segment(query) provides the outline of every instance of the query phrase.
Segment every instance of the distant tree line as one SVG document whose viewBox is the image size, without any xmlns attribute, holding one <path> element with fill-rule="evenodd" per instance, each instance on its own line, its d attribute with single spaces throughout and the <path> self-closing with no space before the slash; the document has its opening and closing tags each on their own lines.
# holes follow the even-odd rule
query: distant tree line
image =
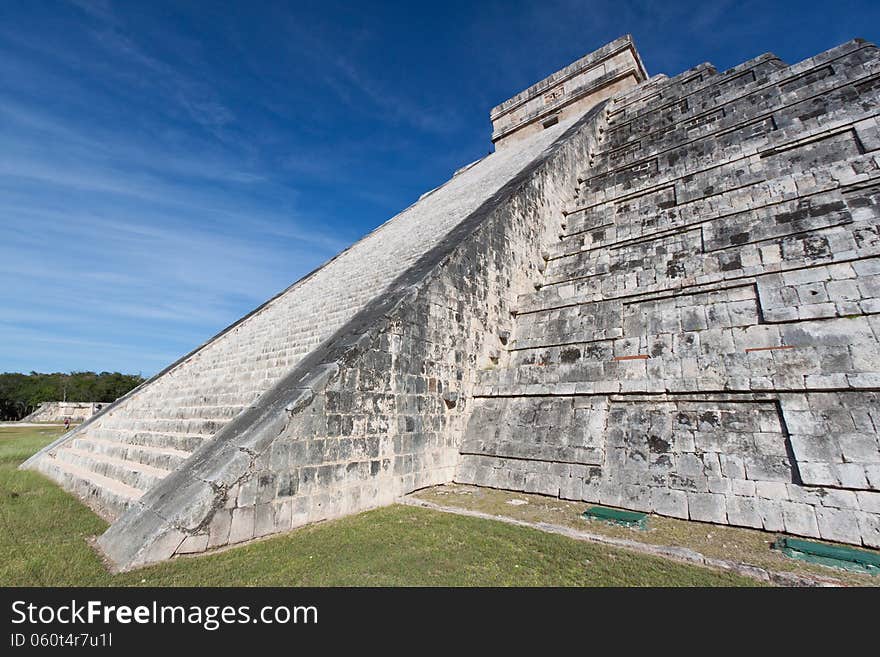
<svg viewBox="0 0 880 657">
<path fill-rule="evenodd" d="M 96 402 L 111 402 L 130 391 L 145 380 L 142 376 L 115 372 L 101 372 L 43 373 L 31 372 L 30 374 L 14 373 L 0 373 L 0 420 L 19 420 L 34 411 L 42 402 L 53 401 Z"/>
</svg>

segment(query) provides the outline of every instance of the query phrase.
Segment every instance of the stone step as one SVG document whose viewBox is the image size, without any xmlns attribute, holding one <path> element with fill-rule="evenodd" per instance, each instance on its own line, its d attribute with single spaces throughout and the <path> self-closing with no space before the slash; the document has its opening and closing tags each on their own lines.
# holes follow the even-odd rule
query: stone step
<svg viewBox="0 0 880 657">
<path fill-rule="evenodd" d="M 228 420 L 238 415 L 246 406 L 242 404 L 214 405 L 177 405 L 173 407 L 153 405 L 147 406 L 133 404 L 127 409 L 132 416 L 144 418 L 190 420 Z"/>
<path fill-rule="evenodd" d="M 738 107 L 725 106 L 705 112 L 699 116 L 670 125 L 660 137 L 650 141 L 643 138 L 619 147 L 608 144 L 590 160 L 591 168 L 580 177 L 588 182 L 600 176 L 614 176 L 642 162 L 648 162 L 659 157 L 664 162 L 675 162 L 710 148 L 715 158 L 722 149 L 732 154 L 736 151 L 749 151 L 751 147 L 758 147 L 774 137 L 773 132 L 792 124 L 795 119 L 804 116 L 807 111 L 814 112 L 811 126 L 799 125 L 799 129 L 818 125 L 815 117 L 840 115 L 842 106 L 848 113 L 853 94 L 847 81 L 840 81 L 837 89 L 816 93 L 821 102 L 814 98 L 785 106 L 773 98 L 759 107 L 748 105 L 748 111 L 734 113 Z"/>
<path fill-rule="evenodd" d="M 104 519 L 111 522 L 121 515 L 128 507 L 139 499 L 145 491 L 116 480 L 73 463 L 48 456 L 38 463 L 39 470 L 57 482 L 66 490 L 75 494 Z"/>
<path fill-rule="evenodd" d="M 847 121 L 851 119 L 853 104 L 876 96 L 876 89 L 847 80 L 840 80 L 836 88 L 817 91 L 815 96 L 792 104 L 782 104 L 779 97 L 768 100 L 760 108 L 750 107 L 748 112 L 722 116 L 723 108 L 709 112 L 700 117 L 674 125 L 660 138 L 642 146 L 643 140 L 622 148 L 611 149 L 595 155 L 589 170 L 581 175 L 582 182 L 577 191 L 578 198 L 617 181 L 642 165 L 656 168 L 655 161 L 659 160 L 661 169 L 686 160 L 695 165 L 717 163 L 719 154 L 724 153 L 728 160 L 740 153 L 750 155 L 754 149 L 761 150 L 773 147 L 780 142 L 811 131 L 820 130 L 826 125 L 837 120 Z M 868 76 L 880 83 L 880 61 L 877 69 Z"/>
<path fill-rule="evenodd" d="M 304 350 L 299 349 L 289 355 L 284 354 L 263 356 L 258 352 L 239 354 L 235 359 L 223 358 L 215 362 L 206 362 L 200 371 L 201 375 L 199 380 L 200 384 L 208 384 L 214 389 L 221 391 L 234 391 L 239 388 L 242 382 L 252 380 L 260 380 L 266 377 L 266 371 L 274 367 L 281 367 L 290 362 L 296 362 Z M 174 390 L 184 390 L 188 389 L 201 390 L 202 386 L 191 386 L 184 382 L 182 386 L 174 388 Z M 230 378 L 234 374 L 234 380 Z"/>
<path fill-rule="evenodd" d="M 863 154 L 851 123 L 873 123 L 875 109 L 824 116 L 821 124 L 782 128 L 765 131 L 747 148 L 735 147 L 718 152 L 709 143 L 686 144 L 680 149 L 672 149 L 662 154 L 599 173 L 591 169 L 582 175 L 578 206 L 568 207 L 566 212 L 571 213 L 592 205 L 613 201 L 618 202 L 630 196 L 651 191 L 676 183 L 676 199 L 678 203 L 709 197 L 747 185 L 758 183 L 776 175 L 801 172 Z M 874 124 L 869 139 L 873 141 L 876 128 Z"/>
<path fill-rule="evenodd" d="M 835 84 L 843 74 L 863 73 L 877 60 L 877 50 L 872 46 L 851 42 L 829 52 L 827 57 L 810 59 L 788 67 L 777 59 L 772 61 L 763 56 L 756 60 L 766 60 L 751 69 L 755 79 L 744 83 L 743 76 L 749 73 L 748 62 L 693 86 L 688 93 L 672 95 L 659 93 L 651 103 L 629 104 L 624 111 L 610 112 L 609 129 L 605 134 L 605 146 L 612 148 L 618 148 L 634 138 L 655 140 L 663 135 L 663 130 L 658 130 L 657 114 L 680 109 L 679 118 L 688 119 L 705 110 L 741 99 L 752 105 L 759 105 L 767 99 L 784 92 L 790 96 L 793 89 L 803 98 L 813 88 L 821 90 L 823 84 Z M 827 70 L 828 75 L 816 75 L 816 71 Z M 829 68 L 829 63 L 836 64 Z"/>
<path fill-rule="evenodd" d="M 819 240 L 846 245 L 856 230 L 866 233 L 877 228 L 866 222 L 855 222 L 848 225 L 823 230 L 817 235 L 807 233 L 801 236 L 782 238 L 738 254 L 739 262 L 719 259 L 724 251 L 708 254 L 695 254 L 682 258 L 673 258 L 672 264 L 683 273 L 673 276 L 660 269 L 646 270 L 636 263 L 637 271 L 610 271 L 610 263 L 606 260 L 601 271 L 565 282 L 544 284 L 537 292 L 519 295 L 516 310 L 522 316 L 537 312 L 553 313 L 558 309 L 597 302 L 626 299 L 644 295 L 739 282 L 750 282 L 756 274 L 755 267 L 748 265 L 748 260 L 762 259 L 762 254 L 777 253 L 777 260 L 765 265 L 764 272 L 774 276 L 792 274 L 819 264 L 844 270 L 861 262 L 871 260 L 880 254 L 880 242 L 872 244 L 865 241 L 851 250 L 841 249 L 818 262 L 805 251 Z M 846 297 L 838 295 L 832 299 L 842 304 L 838 316 L 876 312 L 876 306 L 845 310 L 846 300 L 859 302 L 876 297 L 864 282 L 856 293 L 848 292 Z M 850 274 L 836 274 L 848 279 Z M 799 297 L 795 292 L 795 306 Z"/>
<path fill-rule="evenodd" d="M 683 98 L 687 98 L 688 93 L 700 89 L 703 83 L 717 75 L 715 68 L 710 64 L 704 63 L 690 69 L 675 76 L 658 81 L 646 87 L 643 93 L 627 94 L 614 100 L 609 110 L 609 117 L 620 123 L 627 123 L 641 116 L 662 110 Z"/>
<path fill-rule="evenodd" d="M 199 435 L 182 433 L 149 431 L 120 428 L 88 427 L 88 437 L 99 438 L 110 441 L 161 449 L 168 448 L 187 453 L 192 453 L 204 443 L 207 437 Z"/>
<path fill-rule="evenodd" d="M 810 264 L 824 264 L 876 256 L 880 243 L 855 242 L 854 234 L 874 232 L 876 224 L 850 221 L 841 215 L 838 223 L 816 228 L 812 232 L 778 236 L 753 244 L 724 246 L 718 249 L 701 249 L 701 239 L 707 243 L 714 233 L 696 228 L 683 233 L 673 234 L 620 248 L 616 252 L 567 258 L 547 268 L 546 278 L 536 293 L 521 297 L 518 308 L 520 312 L 572 303 L 634 295 L 652 291 L 738 279 L 755 275 L 763 263 L 768 274 L 797 269 Z M 842 244 L 844 248 L 832 249 L 833 244 Z M 729 233 L 723 237 L 729 239 L 738 233 Z M 807 249 L 801 253 L 794 249 Z"/>
<path fill-rule="evenodd" d="M 162 481 L 171 471 L 141 463 L 117 458 L 94 452 L 63 445 L 55 451 L 55 459 L 69 463 L 79 468 L 93 472 L 131 487 L 145 491 Z"/>
<path fill-rule="evenodd" d="M 550 260 L 591 249 L 614 247 L 626 242 L 719 219 L 727 221 L 744 212 L 763 213 L 768 216 L 791 211 L 790 205 L 811 206 L 806 216 L 815 214 L 814 207 L 841 200 L 851 187 L 880 179 L 880 170 L 876 166 L 874 153 L 865 153 L 804 172 L 771 176 L 760 182 L 713 195 L 711 199 L 702 198 L 678 203 L 676 197 L 676 182 L 642 194 L 622 198 L 610 204 L 587 208 L 567 215 L 560 223 L 562 230 L 558 241 L 545 247 L 545 258 Z M 809 193 L 798 194 L 798 189 L 810 189 Z"/>
<path fill-rule="evenodd" d="M 91 437 L 86 435 L 76 437 L 70 441 L 70 446 L 79 450 L 92 452 L 127 461 L 132 461 L 162 469 L 172 471 L 181 464 L 190 456 L 190 452 L 167 447 L 161 448 Z"/>
<path fill-rule="evenodd" d="M 784 202 L 761 208 L 730 212 L 715 219 L 663 229 L 636 238 L 586 247 L 557 257 L 545 252 L 548 258 L 539 291 L 527 296 L 540 304 L 541 298 L 557 296 L 556 287 L 560 298 L 576 296 L 579 292 L 569 288 L 570 284 L 590 283 L 586 287 L 593 290 L 604 290 L 609 280 L 628 276 L 626 285 L 609 284 L 608 289 L 623 289 L 665 284 L 674 288 L 676 280 L 700 284 L 708 281 L 706 277 L 735 278 L 761 271 L 781 271 L 822 260 L 872 256 L 878 242 L 861 239 L 859 235 L 873 233 L 880 217 L 871 199 L 874 194 L 870 189 L 843 188 L 830 194 L 820 193 L 801 202 Z M 520 303 L 520 312 L 533 303 Z M 799 243 L 804 244 L 803 251 L 792 248 Z M 562 288 L 569 289 L 563 296 Z"/>
<path fill-rule="evenodd" d="M 677 305 L 685 300 L 675 297 L 641 303 L 624 309 L 617 321 L 621 338 L 578 342 L 569 324 L 548 325 L 544 345 L 512 349 L 499 367 L 478 372 L 476 395 L 585 394 L 612 392 L 678 392 L 704 390 L 722 391 L 819 390 L 830 388 L 865 389 L 878 385 L 873 363 L 880 362 L 880 346 L 873 339 L 870 316 L 827 318 L 818 326 L 806 329 L 804 321 L 774 325 L 762 324 L 746 287 L 692 298 L 689 305 Z M 851 358 L 850 348 L 858 348 L 858 358 Z M 720 299 L 716 304 L 701 303 L 707 299 Z"/>
<path fill-rule="evenodd" d="M 623 261 L 633 266 L 628 271 L 635 272 L 653 269 L 663 273 L 668 268 L 668 258 L 653 262 L 641 262 L 642 258 L 666 254 L 656 252 L 664 244 L 682 244 L 685 249 L 666 252 L 678 254 L 679 260 L 687 254 L 722 252 L 731 258 L 738 253 L 775 243 L 790 236 L 812 231 L 818 234 L 825 230 L 853 223 L 852 214 L 838 194 L 836 198 L 817 199 L 815 207 L 805 210 L 795 202 L 758 211 L 738 213 L 718 220 L 676 228 L 613 244 L 611 249 L 594 246 L 548 261 L 544 274 L 544 284 L 561 283 L 587 275 L 593 275 L 616 270 Z"/>
<path fill-rule="evenodd" d="M 633 153 L 624 157 L 616 157 L 621 154 L 620 147 L 612 143 L 605 143 L 605 153 L 595 154 L 591 169 L 580 176 L 590 189 L 578 189 L 578 198 L 590 197 L 589 192 L 603 191 L 605 199 L 609 197 L 608 190 L 617 178 L 632 179 L 632 166 L 639 166 L 639 156 L 649 163 L 663 150 L 668 151 L 660 157 L 661 170 L 672 168 L 673 161 L 693 160 L 695 144 L 699 144 L 704 132 L 714 140 L 720 126 L 726 131 L 732 146 L 742 151 L 742 138 L 754 138 L 762 132 L 766 133 L 769 145 L 827 127 L 835 116 L 844 124 L 852 122 L 854 105 L 871 112 L 875 106 L 880 76 L 880 57 L 872 49 L 863 67 L 839 68 L 837 73 L 816 80 L 798 88 L 798 94 L 783 93 L 786 84 L 794 84 L 800 77 L 762 92 L 758 102 L 743 100 L 744 107 L 738 111 L 732 108 L 723 116 L 717 111 L 718 121 L 706 121 L 698 129 L 691 125 L 697 118 L 688 119 L 680 124 L 687 132 L 668 128 L 658 135 L 642 135 L 641 141 L 625 147 Z M 717 163 L 719 146 L 712 141 L 708 152 L 696 153 L 704 159 Z M 771 122 L 756 132 L 749 125 L 762 117 Z M 688 149 L 678 152 L 687 142 L 693 142 Z M 696 141 L 688 134 L 694 129 Z M 632 190 L 632 185 L 626 185 L 625 190 Z M 859 106 L 857 101 L 862 97 L 864 101 Z M 656 181 L 659 176 L 653 175 L 649 177 Z M 651 151 L 642 151 L 643 146 Z"/>
<path fill-rule="evenodd" d="M 190 419 L 160 418 L 143 418 L 135 416 L 129 419 L 127 425 L 133 430 L 160 433 L 174 433 L 201 436 L 205 438 L 211 437 L 225 425 L 228 421 L 218 420 Z"/>
<path fill-rule="evenodd" d="M 737 88 L 737 95 L 726 95 L 723 99 L 711 94 L 692 99 L 690 105 L 685 101 L 677 101 L 669 110 L 665 120 L 658 122 L 654 116 L 656 110 L 651 111 L 649 120 L 638 120 L 620 125 L 609 119 L 609 129 L 600 149 L 593 153 L 591 158 L 595 173 L 613 166 L 618 166 L 632 160 L 662 152 L 681 142 L 712 138 L 716 135 L 753 121 L 776 110 L 780 104 L 773 96 L 756 101 L 749 88 Z M 824 82 L 824 87 L 816 87 L 817 94 L 849 84 L 847 80 L 836 79 Z"/>
<path fill-rule="evenodd" d="M 251 384 L 249 375 L 243 373 L 240 379 L 233 369 L 211 374 L 203 373 L 197 378 L 179 383 L 163 382 L 151 391 L 149 398 L 175 401 L 180 398 L 214 396 L 223 396 L 235 403 L 241 395 L 249 393 L 256 388 Z"/>
<path fill-rule="evenodd" d="M 193 392 L 182 391 L 172 398 L 174 405 L 182 405 L 194 407 L 203 406 L 228 406 L 245 404 L 245 399 L 249 403 L 254 398 L 260 394 L 257 390 L 249 388 L 235 393 L 218 393 L 214 391 L 201 390 Z M 158 401 L 159 397 L 150 396 L 149 402 L 140 399 L 131 401 L 132 405 L 137 402 L 139 406 L 144 406 L 150 408 L 162 407 Z"/>
<path fill-rule="evenodd" d="M 307 352 L 310 346 L 324 339 L 323 335 L 309 330 L 311 325 L 303 323 L 301 319 L 289 326 L 287 330 L 268 335 L 247 344 L 241 345 L 239 349 L 227 351 L 210 356 L 203 357 L 200 362 L 206 373 L 227 370 L 240 364 L 247 365 L 247 371 L 259 370 L 258 363 L 266 360 L 277 359 L 290 359 Z"/>
</svg>

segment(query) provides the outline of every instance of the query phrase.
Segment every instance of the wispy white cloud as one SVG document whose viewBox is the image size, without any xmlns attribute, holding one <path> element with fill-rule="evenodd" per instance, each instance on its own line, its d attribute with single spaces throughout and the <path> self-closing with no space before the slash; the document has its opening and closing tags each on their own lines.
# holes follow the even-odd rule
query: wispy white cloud
<svg viewBox="0 0 880 657">
<path fill-rule="evenodd" d="M 129 63 L 146 75 L 143 79 L 146 84 L 153 84 L 164 92 L 165 97 L 178 103 L 195 122 L 210 130 L 218 137 L 226 138 L 221 129 L 235 119 L 233 112 L 224 104 L 210 86 L 192 75 L 182 72 L 182 68 L 167 63 L 147 53 L 126 30 L 108 5 L 98 5 L 97 9 L 89 3 L 84 3 L 91 7 L 87 10 L 94 17 L 100 19 L 100 27 L 90 30 L 91 37 L 106 51 L 108 56 L 115 60 Z M 194 62 L 187 62 L 188 67 L 193 68 Z"/>
<path fill-rule="evenodd" d="M 346 246 L 358 232 L 320 224 L 302 213 L 297 188 L 278 176 L 276 163 L 240 134 L 239 118 L 194 61 L 166 61 L 133 36 L 110 4 L 74 2 L 87 24 L 81 49 L 0 30 L 0 54 L 8 54 L 0 65 L 5 83 L 0 93 L 0 288 L 0 370 L 78 368 L 154 371 L 198 344 Z"/>
<path fill-rule="evenodd" d="M 308 59 L 321 83 L 335 95 L 349 110 L 358 114 L 367 114 L 385 121 L 439 135 L 449 135 L 461 128 L 462 119 L 453 98 L 441 104 L 426 102 L 423 98 L 417 101 L 410 95 L 402 93 L 391 84 L 378 78 L 357 63 L 359 49 L 377 46 L 378 37 L 369 30 L 362 28 L 351 28 L 345 33 L 342 41 L 327 42 L 321 30 L 315 30 L 292 19 L 283 20 L 284 29 L 289 35 L 288 42 L 297 44 L 297 55 Z M 239 53 L 246 58 L 243 46 L 239 46 Z M 424 64 L 413 62 L 413 69 L 419 66 Z"/>
<path fill-rule="evenodd" d="M 66 0 L 69 4 L 79 9 L 94 18 L 110 23 L 116 22 L 116 16 L 112 10 L 109 0 Z"/>
<path fill-rule="evenodd" d="M 443 134 L 449 134 L 456 131 L 460 120 L 452 106 L 434 107 L 424 103 L 417 103 L 387 88 L 365 73 L 350 59 L 338 54 L 330 60 L 335 64 L 336 76 L 327 75 L 324 79 L 348 106 L 362 106 L 365 100 L 387 116 L 425 131 Z"/>
</svg>

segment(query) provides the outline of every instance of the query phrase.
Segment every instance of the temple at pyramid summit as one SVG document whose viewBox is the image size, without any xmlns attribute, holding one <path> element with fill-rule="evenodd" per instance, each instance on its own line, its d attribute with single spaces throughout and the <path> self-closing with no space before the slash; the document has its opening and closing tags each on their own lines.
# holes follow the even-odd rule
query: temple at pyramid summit
<svg viewBox="0 0 880 657">
<path fill-rule="evenodd" d="M 72 492 L 112 524 L 96 543 L 113 567 L 122 571 L 184 554 L 204 552 L 383 505 L 424 486 L 455 482 L 540 494 L 703 522 L 747 527 L 880 548 L 880 51 L 859 38 L 794 65 L 766 53 L 723 72 L 705 62 L 677 75 L 648 75 L 632 39 L 626 35 L 575 62 L 491 109 L 493 153 L 470 165 L 340 254 L 29 459 L 22 467 L 38 470 Z"/>
</svg>

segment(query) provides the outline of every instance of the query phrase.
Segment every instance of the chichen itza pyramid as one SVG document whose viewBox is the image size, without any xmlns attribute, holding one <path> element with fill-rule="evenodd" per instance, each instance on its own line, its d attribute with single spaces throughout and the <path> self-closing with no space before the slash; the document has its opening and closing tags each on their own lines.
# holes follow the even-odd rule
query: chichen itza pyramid
<svg viewBox="0 0 880 657">
<path fill-rule="evenodd" d="M 187 553 L 197 553 L 382 505 L 421 487 L 453 481 L 537 493 L 677 517 L 880 547 L 880 53 L 875 45 L 857 39 L 791 66 L 768 53 L 719 74 L 708 62 L 673 77 L 648 77 L 631 38 L 622 36 L 492 109 L 494 153 L 466 167 L 376 230 L 23 464 L 48 475 L 112 523 L 97 544 L 116 568 L 127 569 Z"/>
</svg>

